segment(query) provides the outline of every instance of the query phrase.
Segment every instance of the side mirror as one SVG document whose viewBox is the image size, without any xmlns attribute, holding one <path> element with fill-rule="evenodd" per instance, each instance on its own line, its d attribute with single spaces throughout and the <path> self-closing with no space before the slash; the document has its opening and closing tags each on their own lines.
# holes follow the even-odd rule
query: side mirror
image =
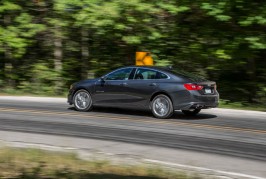
<svg viewBox="0 0 266 179">
<path fill-rule="evenodd" d="M 105 82 L 105 78 L 103 77 L 101 77 L 100 80 L 101 82 Z"/>
</svg>

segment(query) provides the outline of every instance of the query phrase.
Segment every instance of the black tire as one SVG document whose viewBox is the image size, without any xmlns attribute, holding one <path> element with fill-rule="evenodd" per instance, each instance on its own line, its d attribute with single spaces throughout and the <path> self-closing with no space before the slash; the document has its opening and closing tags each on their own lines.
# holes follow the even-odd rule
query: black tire
<svg viewBox="0 0 266 179">
<path fill-rule="evenodd" d="M 162 94 L 155 96 L 153 100 L 151 102 L 151 109 L 154 116 L 154 117 L 162 119 L 170 118 L 173 114 L 174 113 L 173 106 L 171 99 L 167 96 Z"/>
<path fill-rule="evenodd" d="M 201 110 L 202 109 L 193 109 L 189 110 L 182 110 L 183 113 L 188 116 L 194 116 L 198 114 Z"/>
<path fill-rule="evenodd" d="M 83 89 L 79 90 L 75 93 L 75 94 L 73 98 L 73 100 L 74 106 L 77 111 L 84 111 L 82 112 L 88 111 L 92 109 L 92 100 L 91 96 L 89 92 Z"/>
</svg>

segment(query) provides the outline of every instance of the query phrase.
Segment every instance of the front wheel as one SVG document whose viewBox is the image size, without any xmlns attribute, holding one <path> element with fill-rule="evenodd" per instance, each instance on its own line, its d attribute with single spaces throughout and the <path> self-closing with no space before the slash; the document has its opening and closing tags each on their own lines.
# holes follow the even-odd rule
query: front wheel
<svg viewBox="0 0 266 179">
<path fill-rule="evenodd" d="M 87 91 L 83 89 L 79 90 L 75 93 L 75 94 L 73 98 L 74 100 L 74 106 L 76 110 L 81 111 L 89 111 L 92 107 L 92 100 L 91 96 L 88 91 Z"/>
<path fill-rule="evenodd" d="M 153 115 L 157 118 L 159 118 L 163 119 L 171 117 L 173 114 L 173 105 L 171 100 L 168 96 L 161 94 L 162 95 L 157 95 L 152 101 L 151 103 L 151 107 Z"/>
<path fill-rule="evenodd" d="M 186 115 L 190 116 L 194 116 L 198 114 L 201 110 L 202 109 L 190 109 L 188 110 L 182 110 L 182 112 Z"/>
</svg>

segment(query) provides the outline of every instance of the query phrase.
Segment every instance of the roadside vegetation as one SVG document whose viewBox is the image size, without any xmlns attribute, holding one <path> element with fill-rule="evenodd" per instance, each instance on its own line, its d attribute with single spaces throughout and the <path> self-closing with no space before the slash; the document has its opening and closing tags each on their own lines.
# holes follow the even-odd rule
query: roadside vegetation
<svg viewBox="0 0 266 179">
<path fill-rule="evenodd" d="M 254 104 L 242 102 L 233 102 L 229 100 L 225 100 L 221 99 L 220 101 L 219 99 L 219 108 L 237 109 L 242 110 L 248 110 L 259 111 L 266 112 L 266 106 L 263 104 Z"/>
<path fill-rule="evenodd" d="M 62 152 L 52 152 L 35 149 L 4 148 L 0 148 L 0 178 L 25 179 L 42 179 L 46 178 L 53 179 L 168 179 L 200 179 L 201 177 L 195 175 L 180 172 L 176 172 L 173 170 L 167 170 L 157 167 L 146 165 L 118 164 L 113 164 L 108 161 L 87 161 L 78 159 L 76 155 L 74 154 Z"/>
<path fill-rule="evenodd" d="M 135 64 L 135 51 L 146 51 L 151 52 L 156 65 L 171 65 L 186 71 L 193 72 L 206 78 L 217 82 L 221 98 L 231 102 L 222 104 L 234 107 L 240 104 L 241 108 L 247 106 L 261 106 L 266 108 L 266 21 L 266 1 L 240 0 L 236 1 L 222 0 L 211 1 L 203 0 L 190 1 L 186 0 L 149 0 L 132 0 L 128 1 L 120 0 L 33 0 L 25 1 L 2 0 L 0 4 L 0 92 L 11 94 L 25 94 L 51 96 L 63 95 L 72 83 L 83 79 L 97 77 L 117 67 Z"/>
</svg>

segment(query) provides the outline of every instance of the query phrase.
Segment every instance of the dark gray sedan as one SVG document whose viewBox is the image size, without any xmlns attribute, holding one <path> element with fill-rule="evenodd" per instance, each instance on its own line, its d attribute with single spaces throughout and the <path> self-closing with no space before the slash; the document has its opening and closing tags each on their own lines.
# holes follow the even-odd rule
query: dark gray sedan
<svg viewBox="0 0 266 179">
<path fill-rule="evenodd" d="M 116 107 L 123 108 L 143 109 L 151 110 L 154 116 L 158 118 L 169 118 L 177 110 L 182 110 L 183 113 L 187 115 L 195 115 L 199 113 L 201 109 L 213 108 L 218 106 L 219 95 L 216 89 L 216 83 L 185 72 L 178 71 L 173 69 L 167 68 L 153 67 L 131 66 L 117 69 L 99 78 L 90 80 L 86 80 L 75 83 L 70 87 L 68 98 L 68 102 L 70 105 L 74 104 L 76 110 L 81 111 L 89 111 L 94 106 Z"/>
</svg>

